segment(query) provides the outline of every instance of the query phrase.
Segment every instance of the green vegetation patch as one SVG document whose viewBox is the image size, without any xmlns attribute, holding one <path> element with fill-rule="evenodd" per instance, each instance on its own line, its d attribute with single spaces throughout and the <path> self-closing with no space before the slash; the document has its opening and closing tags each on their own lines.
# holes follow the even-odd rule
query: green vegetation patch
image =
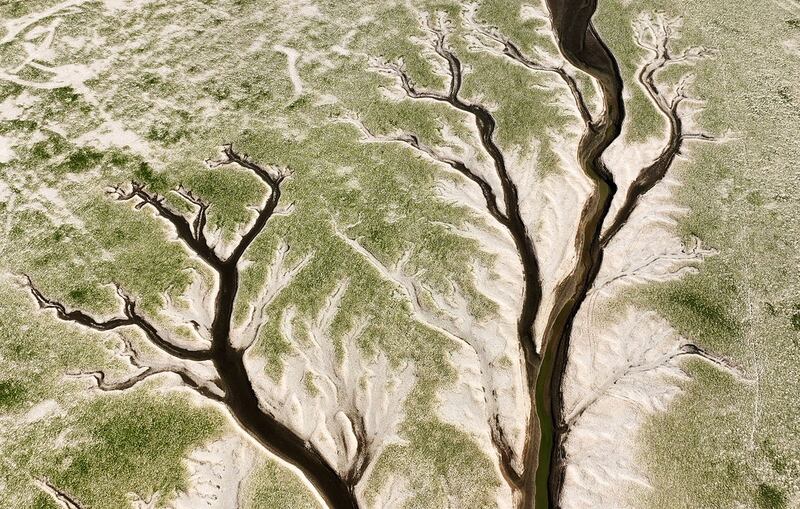
<svg viewBox="0 0 800 509">
<path fill-rule="evenodd" d="M 138 390 L 121 396 L 108 396 L 97 398 L 83 408 L 77 418 L 76 445 L 57 452 L 50 460 L 51 465 L 63 467 L 48 468 L 48 476 L 55 485 L 62 487 L 88 506 L 100 508 L 118 508 L 128 503 L 128 493 L 135 493 L 147 500 L 156 490 L 168 498 L 188 486 L 183 459 L 191 450 L 218 436 L 223 421 L 216 409 L 195 407 L 186 397 L 173 394 L 168 397 L 160 396 L 144 390 Z"/>
</svg>

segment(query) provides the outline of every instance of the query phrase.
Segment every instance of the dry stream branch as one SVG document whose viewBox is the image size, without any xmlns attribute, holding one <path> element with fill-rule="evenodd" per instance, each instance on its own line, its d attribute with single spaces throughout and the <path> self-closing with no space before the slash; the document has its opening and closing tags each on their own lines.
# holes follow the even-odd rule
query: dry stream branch
<svg viewBox="0 0 800 509">
<path fill-rule="evenodd" d="M 696 102 L 688 93 L 692 75 L 684 75 L 671 90 L 657 83 L 658 73 L 671 66 L 691 64 L 714 53 L 706 48 L 672 49 L 671 44 L 680 22 L 659 14 L 637 18 L 634 28 L 638 44 L 649 54 L 637 74 L 637 80 L 669 124 L 669 137 L 656 159 L 639 170 L 614 213 L 610 213 L 619 185 L 602 158 L 610 145 L 619 137 L 625 115 L 622 78 L 614 57 L 590 23 L 595 4 L 576 15 L 570 0 L 548 0 L 549 16 L 539 13 L 540 20 L 550 25 L 560 54 L 552 55 L 538 47 L 528 53 L 498 29 L 478 20 L 478 5 L 466 5 L 462 20 L 471 50 L 502 58 L 529 71 L 553 76 L 570 95 L 583 128 L 575 159 L 592 188 L 582 206 L 573 242 L 577 257 L 571 271 L 556 284 L 552 301 L 545 308 L 539 262 L 531 233 L 524 222 L 518 185 L 507 168 L 507 158 L 493 137 L 498 125 L 488 106 L 463 97 L 464 65 L 447 42 L 454 32 L 445 14 L 421 15 L 421 24 L 433 54 L 445 65 L 445 90 L 419 88 L 401 61 L 370 60 L 373 70 L 393 78 L 401 94 L 409 101 L 441 103 L 461 113 L 476 126 L 478 149 L 491 161 L 496 179 L 489 179 L 466 160 L 460 159 L 447 150 L 431 145 L 414 132 L 376 133 L 353 115 L 345 119 L 357 128 L 364 143 L 395 143 L 457 174 L 481 190 L 486 212 L 512 237 L 522 266 L 523 289 L 517 323 L 517 342 L 524 357 L 524 367 L 531 412 L 528 417 L 523 451 L 516 451 L 506 438 L 503 426 L 487 397 L 487 419 L 500 470 L 513 493 L 515 506 L 521 509 L 558 507 L 566 463 L 565 442 L 577 416 L 564 414 L 562 388 L 574 318 L 591 291 L 598 293 L 620 280 L 637 278 L 651 265 L 663 262 L 659 257 L 601 282 L 596 281 L 606 248 L 631 217 L 643 196 L 660 183 L 687 141 L 715 141 L 714 135 L 685 130 L 685 103 Z M 457 341 L 464 342 L 481 357 L 480 338 L 468 337 L 442 317 L 441 309 L 426 309 L 419 295 L 424 289 L 414 276 L 403 273 L 401 260 L 395 268 L 388 267 L 355 240 L 340 231 L 339 236 L 388 280 L 395 282 L 404 292 L 418 321 Z M 594 81 L 601 94 L 602 108 L 593 112 L 575 74 L 580 71 Z M 669 362 L 681 356 L 698 356 L 726 368 L 728 364 L 688 342 L 662 362 Z M 676 264 L 691 263 L 708 254 L 694 249 L 664 256 Z M 544 320 L 542 330 L 536 333 L 534 326 L 540 314 Z M 483 386 L 484 394 L 492 394 L 492 387 Z M 594 403 L 591 398 L 584 403 L 587 408 Z"/>
</svg>

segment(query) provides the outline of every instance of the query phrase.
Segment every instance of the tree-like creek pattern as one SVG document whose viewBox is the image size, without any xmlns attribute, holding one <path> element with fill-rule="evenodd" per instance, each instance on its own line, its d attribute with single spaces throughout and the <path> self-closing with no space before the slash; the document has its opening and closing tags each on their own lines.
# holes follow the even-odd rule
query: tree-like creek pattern
<svg viewBox="0 0 800 509">
<path fill-rule="evenodd" d="M 719 272 L 748 302 L 746 319 L 690 286 L 738 248 L 707 241 L 681 191 L 689 168 L 742 143 L 738 130 L 708 120 L 718 96 L 696 84 L 724 53 L 685 29 L 684 13 L 622 6 L 613 22 L 596 0 L 546 0 L 540 5 L 462 4 L 340 7 L 304 1 L 264 5 L 243 1 L 172 6 L 153 0 L 72 1 L 3 6 L 0 160 L 7 309 L 0 318 L 6 378 L 0 381 L 4 427 L 0 448 L 20 444 L 5 462 L 11 474 L 0 483 L 6 507 L 327 507 L 339 509 L 421 507 L 640 507 L 657 502 L 667 466 L 650 461 L 661 433 L 655 423 L 698 385 L 736 393 L 753 405 L 752 430 L 774 402 L 761 393 L 767 355 L 754 354 L 752 285 L 741 275 Z M 735 496 L 763 507 L 788 507 L 796 465 L 785 461 L 792 444 L 757 443 L 753 430 L 749 450 L 765 464 L 737 477 L 753 488 Z M 751 417 L 722 412 L 719 432 L 748 428 Z M 152 477 L 125 475 L 152 462 Z M 188 19 L 184 28 L 169 21 L 177 9 Z M 108 30 L 118 15 L 127 35 Z M 666 300 L 656 297 L 661 288 L 678 288 Z M 711 466 L 717 450 L 696 456 Z M 785 312 L 769 303 L 771 317 Z"/>
</svg>

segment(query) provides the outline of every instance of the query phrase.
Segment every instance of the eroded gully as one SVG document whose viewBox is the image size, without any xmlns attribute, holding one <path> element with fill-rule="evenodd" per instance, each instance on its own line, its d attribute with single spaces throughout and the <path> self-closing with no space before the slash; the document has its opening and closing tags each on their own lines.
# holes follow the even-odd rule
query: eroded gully
<svg viewBox="0 0 800 509">
<path fill-rule="evenodd" d="M 623 84 L 617 62 L 592 25 L 591 19 L 597 7 L 597 0 L 546 0 L 560 52 L 572 65 L 594 78 L 601 88 L 603 109 L 597 118 L 587 123 L 577 148 L 577 158 L 582 170 L 593 182 L 594 188 L 582 209 L 575 244 L 578 260 L 572 273 L 561 281 L 555 291 L 555 303 L 546 323 L 542 336 L 544 347 L 535 388 L 534 402 L 536 406 L 540 436 L 534 491 L 525 490 L 524 497 L 534 499 L 523 501 L 522 507 L 539 509 L 559 507 L 564 476 L 565 458 L 563 439 L 563 400 L 561 391 L 573 321 L 600 269 L 603 257 L 602 228 L 617 189 L 611 174 L 602 161 L 602 155 L 612 142 L 619 136 L 625 113 L 622 95 Z"/>
</svg>

